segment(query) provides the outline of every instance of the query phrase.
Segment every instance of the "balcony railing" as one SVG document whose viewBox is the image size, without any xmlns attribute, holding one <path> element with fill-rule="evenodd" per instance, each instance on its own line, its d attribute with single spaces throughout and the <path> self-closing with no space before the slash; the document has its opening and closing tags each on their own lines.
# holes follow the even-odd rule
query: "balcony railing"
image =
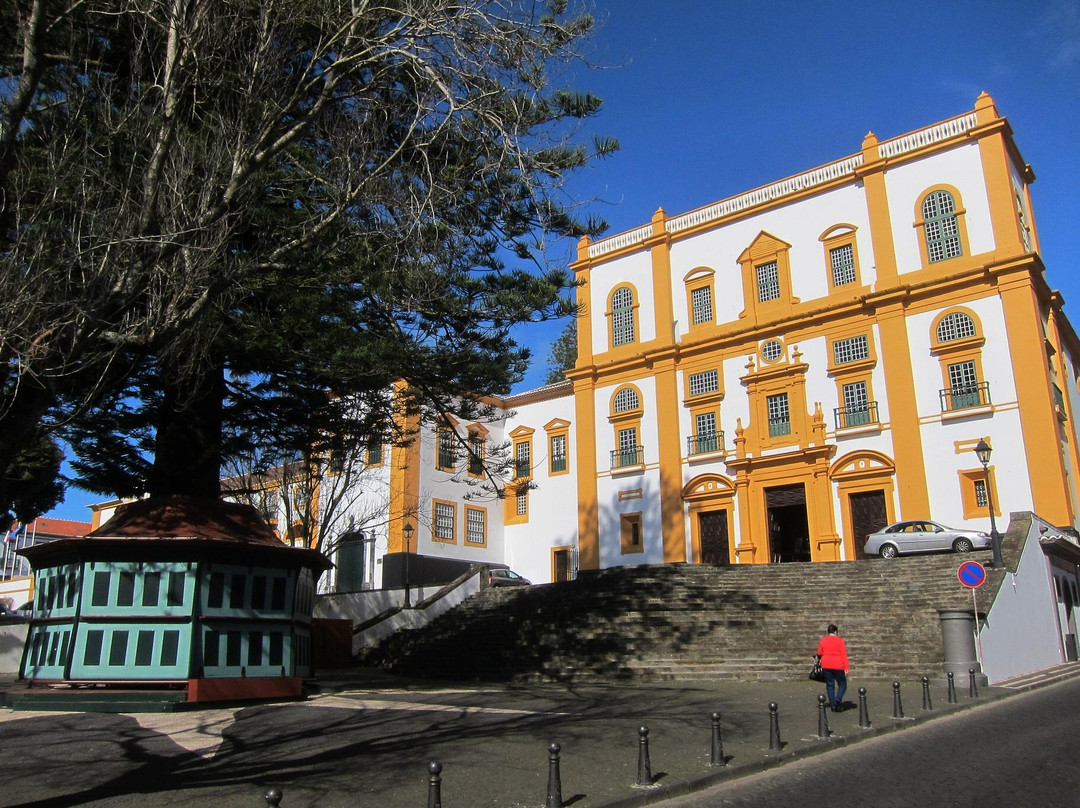
<svg viewBox="0 0 1080 808">
<path fill-rule="evenodd" d="M 717 432 L 704 434 L 687 437 L 687 451 L 688 455 L 695 455 L 723 451 L 724 447 L 724 434 L 722 430 Z"/>
<path fill-rule="evenodd" d="M 643 446 L 637 446 L 632 448 L 620 449 L 611 451 L 611 468 L 613 469 L 632 466 L 643 465 Z"/>
<path fill-rule="evenodd" d="M 834 415 L 836 430 L 878 423 L 877 401 L 873 401 L 862 407 L 843 407 L 834 409 Z"/>
<path fill-rule="evenodd" d="M 989 381 L 976 384 L 957 386 L 940 390 L 939 394 L 942 412 L 946 412 L 981 406 L 991 405 Z"/>
</svg>

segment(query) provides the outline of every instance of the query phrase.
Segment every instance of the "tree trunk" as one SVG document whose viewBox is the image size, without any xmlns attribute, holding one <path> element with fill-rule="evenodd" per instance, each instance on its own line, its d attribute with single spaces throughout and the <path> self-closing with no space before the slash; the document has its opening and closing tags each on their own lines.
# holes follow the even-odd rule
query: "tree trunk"
<svg viewBox="0 0 1080 808">
<path fill-rule="evenodd" d="M 220 474 L 222 455 L 223 402 L 226 390 L 223 367 L 215 367 L 181 375 L 170 372 L 169 368 L 162 368 L 163 399 L 158 418 L 154 464 L 148 487 L 149 494 L 153 497 L 177 494 L 205 498 L 218 498 L 220 494 Z"/>
</svg>

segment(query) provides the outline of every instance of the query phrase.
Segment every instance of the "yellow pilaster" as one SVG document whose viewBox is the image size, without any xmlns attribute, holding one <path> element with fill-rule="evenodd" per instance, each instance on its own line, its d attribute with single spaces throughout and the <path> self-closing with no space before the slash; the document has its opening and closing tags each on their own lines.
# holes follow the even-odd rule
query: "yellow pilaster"
<svg viewBox="0 0 1080 808">
<path fill-rule="evenodd" d="M 578 305 L 577 326 L 577 348 L 578 352 L 575 367 L 587 367 L 593 365 L 593 345 L 591 311 L 592 313 L 590 278 L 591 265 L 588 254 L 590 242 L 589 237 L 582 237 L 577 246 L 577 259 L 571 266 L 579 285 L 575 291 L 575 299 Z"/>
<path fill-rule="evenodd" d="M 1061 525 L 1070 524 L 1072 516 L 1066 484 L 1066 474 L 1058 433 L 1058 423 L 1054 414 L 1054 404 L 1044 347 L 1039 304 L 1029 273 L 1026 269 L 998 282 L 1010 347 L 1010 354 L 1019 410 L 1019 417 L 1032 492 L 1035 512 L 1052 523 Z M 1007 503 L 1002 503 L 1003 511 L 1008 509 Z"/>
<path fill-rule="evenodd" d="M 419 436 L 420 420 L 418 414 L 402 418 L 405 422 L 405 433 L 414 438 L 405 446 L 392 445 L 390 454 L 391 466 L 389 522 L 388 529 L 388 552 L 405 552 L 406 548 L 402 528 L 407 521 L 414 527 L 410 550 L 416 551 L 420 531 L 419 508 L 420 447 Z M 397 384 L 396 390 L 404 390 L 404 384 Z"/>
<path fill-rule="evenodd" d="M 682 484 L 681 437 L 679 433 L 678 392 L 677 376 L 674 360 L 665 360 L 662 367 L 654 367 L 654 374 L 656 394 L 661 516 L 664 562 L 669 563 L 686 561 L 686 540 Z"/>
<path fill-rule="evenodd" d="M 885 378 L 900 509 L 899 518 L 925 518 L 930 512 L 922 438 L 917 409 L 909 342 L 906 327 L 903 301 L 895 301 L 884 305 L 878 311 L 878 323 L 880 334 L 880 347 Z"/>
<path fill-rule="evenodd" d="M 670 241 L 665 228 L 666 216 L 662 208 L 656 211 L 652 220 L 653 238 L 650 242 L 650 252 L 652 264 L 652 279 L 651 292 L 653 300 L 655 327 L 656 331 L 655 344 L 659 347 L 671 346 L 674 342 L 674 315 L 673 311 L 670 254 Z"/>
<path fill-rule="evenodd" d="M 898 273 L 890 212 L 887 198 L 884 172 L 885 162 L 880 159 L 878 141 L 874 133 L 870 132 L 865 137 L 862 146 L 864 161 L 858 172 L 863 177 L 865 198 L 867 207 L 873 251 L 873 262 L 876 268 L 878 289 L 886 288 L 893 285 L 897 282 Z"/>
<path fill-rule="evenodd" d="M 600 565 L 599 548 L 599 516 L 598 511 L 596 454 L 597 450 L 594 402 L 594 382 L 591 378 L 575 379 L 575 415 L 577 436 L 576 456 L 578 496 L 577 497 L 579 568 L 583 570 L 598 570 Z"/>
</svg>

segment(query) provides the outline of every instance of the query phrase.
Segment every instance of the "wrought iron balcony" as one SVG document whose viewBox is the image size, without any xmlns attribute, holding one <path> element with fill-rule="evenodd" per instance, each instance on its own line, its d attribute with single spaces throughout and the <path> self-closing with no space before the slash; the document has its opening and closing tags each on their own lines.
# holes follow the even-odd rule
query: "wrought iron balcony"
<svg viewBox="0 0 1080 808">
<path fill-rule="evenodd" d="M 974 384 L 957 386 L 940 390 L 939 394 L 942 412 L 946 412 L 981 406 L 991 405 L 989 381 Z"/>
<path fill-rule="evenodd" d="M 613 469 L 632 466 L 643 465 L 643 446 L 637 446 L 632 448 L 620 449 L 611 451 L 611 468 Z"/>
<path fill-rule="evenodd" d="M 688 455 L 695 455 L 723 451 L 724 447 L 724 434 L 722 430 L 717 432 L 701 434 L 693 436 L 687 437 L 687 451 Z"/>
<path fill-rule="evenodd" d="M 872 401 L 861 407 L 843 407 L 834 409 L 834 415 L 836 430 L 878 423 L 877 401 Z"/>
</svg>

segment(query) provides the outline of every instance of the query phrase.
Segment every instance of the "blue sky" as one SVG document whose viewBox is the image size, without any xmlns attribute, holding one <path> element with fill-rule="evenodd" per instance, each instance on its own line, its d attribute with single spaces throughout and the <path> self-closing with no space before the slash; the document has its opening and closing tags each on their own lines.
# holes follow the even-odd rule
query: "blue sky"
<svg viewBox="0 0 1080 808">
<path fill-rule="evenodd" d="M 987 91 L 1012 125 L 1019 150 L 1038 176 L 1032 192 L 1035 218 L 1050 284 L 1063 292 L 1069 317 L 1080 328 L 1080 121 L 1080 1 L 1006 2 L 999 0 L 924 3 L 796 2 L 735 3 L 730 0 L 594 0 L 600 28 L 587 51 L 596 69 L 577 68 L 570 78 L 574 87 L 597 93 L 605 102 L 602 112 L 582 132 L 619 138 L 622 150 L 572 179 L 568 189 L 584 208 L 609 221 L 609 235 L 645 224 L 659 206 L 672 216 L 857 152 L 868 130 L 886 139 L 971 110 L 980 91 Z M 517 338 L 534 352 L 533 367 L 516 392 L 542 385 L 550 345 L 565 323 L 523 328 Z M 66 502 L 48 515 L 60 518 L 89 519 L 88 503 L 98 498 L 70 488 Z"/>
</svg>

